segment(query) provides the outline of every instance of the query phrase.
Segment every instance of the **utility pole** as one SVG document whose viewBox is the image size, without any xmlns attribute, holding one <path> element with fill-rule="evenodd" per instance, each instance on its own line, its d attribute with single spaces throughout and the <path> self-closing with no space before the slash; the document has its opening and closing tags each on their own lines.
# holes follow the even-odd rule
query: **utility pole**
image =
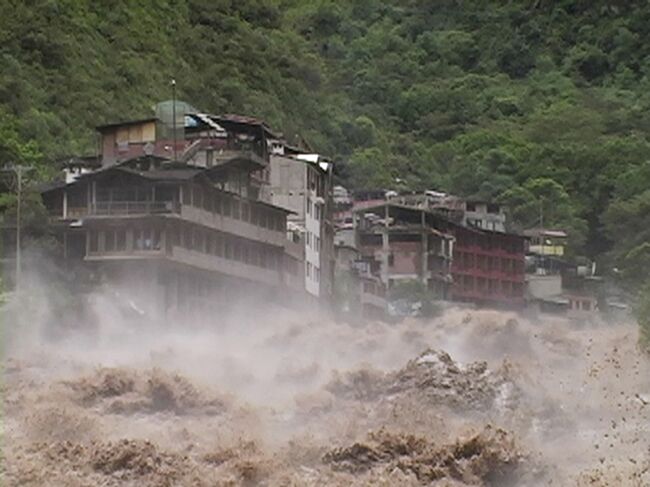
<svg viewBox="0 0 650 487">
<path fill-rule="evenodd" d="M 16 174 L 17 182 L 17 200 L 16 223 L 16 263 L 15 286 L 15 290 L 18 291 L 21 279 L 21 215 L 22 193 L 22 186 L 23 174 L 33 168 L 33 166 L 16 165 L 12 164 L 4 167 L 3 171 L 11 171 Z"/>
<path fill-rule="evenodd" d="M 177 163 L 177 143 L 176 120 L 176 82 L 174 78 L 171 81 L 172 88 L 173 102 L 172 110 L 173 114 L 172 113 L 173 121 L 173 139 L 174 149 L 173 147 L 174 155 L 174 162 Z"/>
</svg>

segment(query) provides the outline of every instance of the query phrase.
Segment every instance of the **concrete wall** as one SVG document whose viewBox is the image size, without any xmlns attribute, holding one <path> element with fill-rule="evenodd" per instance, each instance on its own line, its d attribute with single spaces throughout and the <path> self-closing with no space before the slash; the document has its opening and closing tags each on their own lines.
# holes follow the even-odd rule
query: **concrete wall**
<svg viewBox="0 0 650 487">
<path fill-rule="evenodd" d="M 290 220 L 303 222 L 305 218 L 306 174 L 307 167 L 305 162 L 296 160 L 282 155 L 271 155 L 270 160 L 270 183 L 271 203 L 296 213 L 290 216 Z"/>
<path fill-rule="evenodd" d="M 529 296 L 536 299 L 544 299 L 556 296 L 562 293 L 562 281 L 560 275 L 550 275 L 546 276 L 538 275 L 527 275 L 526 278 Z"/>
</svg>

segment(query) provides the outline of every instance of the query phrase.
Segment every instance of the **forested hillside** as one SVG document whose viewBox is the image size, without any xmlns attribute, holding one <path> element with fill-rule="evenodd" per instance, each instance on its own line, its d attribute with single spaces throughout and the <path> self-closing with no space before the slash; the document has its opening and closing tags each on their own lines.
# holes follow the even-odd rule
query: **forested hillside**
<svg viewBox="0 0 650 487">
<path fill-rule="evenodd" d="M 650 268 L 650 37 L 650 5 L 640 1 L 568 1 L 355 0 L 347 2 L 292 0 L 192 0 L 123 2 L 63 0 L 0 0 L 0 160 L 38 160 L 46 167 L 64 155 L 94 152 L 94 125 L 149 114 L 153 103 L 171 97 L 169 80 L 176 77 L 179 97 L 206 111 L 240 113 L 262 117 L 291 138 L 300 133 L 314 148 L 337 160 L 340 179 L 349 187 L 434 188 L 509 203 L 519 228 L 536 224 L 541 209 L 547 224 L 565 227 L 571 232 L 573 252 L 597 258 L 640 282 Z"/>
</svg>

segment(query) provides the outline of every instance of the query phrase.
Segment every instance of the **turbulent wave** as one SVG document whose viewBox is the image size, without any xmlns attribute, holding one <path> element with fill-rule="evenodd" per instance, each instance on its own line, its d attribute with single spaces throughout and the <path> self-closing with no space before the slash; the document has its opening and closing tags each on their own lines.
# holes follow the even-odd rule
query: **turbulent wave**
<svg viewBox="0 0 650 487">
<path fill-rule="evenodd" d="M 637 350 L 634 326 L 579 325 L 557 318 L 531 321 L 511 313 L 455 309 L 428 323 L 414 320 L 398 324 L 370 323 L 341 323 L 270 308 L 200 326 L 195 323 L 151 323 L 122 319 L 107 300 L 95 299 L 98 305 L 92 325 L 81 322 L 52 331 L 46 310 L 33 309 L 34 317 L 17 319 L 7 338 L 2 389 L 4 401 L 2 485 L 41 486 L 385 485 L 446 485 L 450 486 L 565 485 L 650 485 L 650 364 Z"/>
</svg>

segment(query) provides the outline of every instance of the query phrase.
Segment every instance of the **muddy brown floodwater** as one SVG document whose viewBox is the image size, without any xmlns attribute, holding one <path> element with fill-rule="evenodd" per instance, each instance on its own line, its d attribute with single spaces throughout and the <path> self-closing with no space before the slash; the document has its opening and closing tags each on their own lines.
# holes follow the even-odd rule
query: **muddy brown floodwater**
<svg viewBox="0 0 650 487">
<path fill-rule="evenodd" d="M 250 485 L 287 486 L 423 486 L 650 486 L 650 362 L 637 350 L 637 333 L 634 325 L 577 324 L 554 317 L 530 321 L 514 314 L 456 309 L 430 322 L 344 324 L 274 312 L 201 328 L 190 324 L 136 325 L 105 317 L 89 331 L 79 327 L 52 335 L 35 323 L 9 333 L 4 362 L 3 459 L 0 480 L 2 486 L 227 486 Z"/>
</svg>

